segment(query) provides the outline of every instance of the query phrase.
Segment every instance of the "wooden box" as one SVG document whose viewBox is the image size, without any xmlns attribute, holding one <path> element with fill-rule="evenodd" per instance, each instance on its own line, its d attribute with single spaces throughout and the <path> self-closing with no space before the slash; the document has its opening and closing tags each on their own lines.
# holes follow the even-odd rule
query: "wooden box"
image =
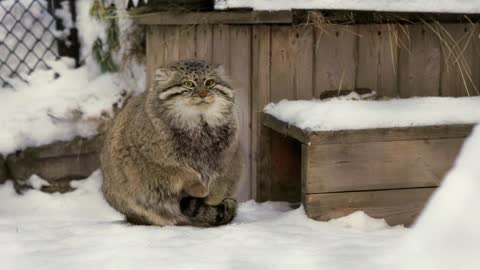
<svg viewBox="0 0 480 270">
<path fill-rule="evenodd" d="M 323 221 L 344 216 L 360 209 L 372 217 L 385 219 L 390 225 L 403 224 L 409 225 L 413 222 L 434 190 L 438 187 L 447 171 L 452 167 L 464 140 L 472 130 L 473 125 L 453 125 L 370 129 L 310 132 L 287 124 L 267 114 L 263 114 L 263 124 L 284 136 L 294 138 L 301 146 L 301 199 L 307 214 L 311 218 Z"/>
</svg>

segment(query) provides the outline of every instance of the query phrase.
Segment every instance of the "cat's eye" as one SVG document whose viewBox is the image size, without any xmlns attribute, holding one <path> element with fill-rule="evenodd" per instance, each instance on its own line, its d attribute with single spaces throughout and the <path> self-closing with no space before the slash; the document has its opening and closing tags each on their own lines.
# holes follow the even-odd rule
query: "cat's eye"
<svg viewBox="0 0 480 270">
<path fill-rule="evenodd" d="M 209 79 L 205 81 L 205 86 L 210 87 L 214 86 L 215 85 L 215 81 L 213 79 Z"/>
<path fill-rule="evenodd" d="M 183 86 L 187 88 L 192 88 L 194 87 L 194 83 L 191 81 L 185 81 L 184 83 L 183 81 Z"/>
</svg>

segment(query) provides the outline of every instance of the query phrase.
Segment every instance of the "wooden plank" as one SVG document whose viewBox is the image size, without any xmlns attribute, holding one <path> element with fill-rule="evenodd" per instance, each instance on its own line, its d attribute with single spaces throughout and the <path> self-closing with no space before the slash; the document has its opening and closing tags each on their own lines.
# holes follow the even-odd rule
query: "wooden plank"
<svg viewBox="0 0 480 270">
<path fill-rule="evenodd" d="M 285 26 L 272 26 L 271 31 L 271 38 L 272 42 L 271 47 L 271 90 L 271 99 L 275 102 L 284 99 L 295 99 L 295 74 L 294 69 L 295 57 L 294 42 L 295 36 L 293 35 L 291 27 Z"/>
<path fill-rule="evenodd" d="M 383 128 L 372 129 L 352 130 L 331 131 L 315 132 L 311 132 L 310 142 L 314 144 L 354 143 L 364 142 L 387 141 L 407 140 L 430 139 L 459 138 L 463 138 L 469 135 L 473 128 L 472 124 L 455 124 L 453 125 L 425 126 L 413 127 Z"/>
<path fill-rule="evenodd" d="M 251 198 L 251 163 L 252 155 L 251 148 L 252 142 L 251 138 L 252 134 L 251 110 L 252 106 L 251 83 L 251 26 L 230 26 L 230 32 L 229 36 L 230 40 L 230 75 L 234 80 L 236 91 L 236 98 L 240 119 L 240 141 L 243 151 L 245 164 L 243 168 L 242 177 L 243 186 L 240 187 L 238 199 L 242 201 L 247 200 Z"/>
<path fill-rule="evenodd" d="M 466 24 L 445 24 L 438 29 L 442 35 L 443 42 L 441 42 L 442 54 L 441 77 L 441 96 L 460 96 L 477 95 L 477 90 L 480 89 L 480 74 L 472 72 L 478 70 L 478 64 L 480 60 L 475 55 L 475 37 L 478 37 L 478 32 L 473 30 L 478 26 Z"/>
<path fill-rule="evenodd" d="M 229 73 L 230 67 L 230 30 L 230 26 L 226 25 L 214 25 L 213 28 L 213 56 L 212 54 L 213 63 L 222 65 L 225 69 L 227 73 Z"/>
<path fill-rule="evenodd" d="M 175 45 L 179 47 L 179 60 L 185 60 L 194 59 L 196 54 L 196 31 L 195 26 L 177 26 L 178 38 L 178 43 Z"/>
<path fill-rule="evenodd" d="M 308 170 L 306 177 L 305 188 L 305 193 L 318 193 L 369 190 L 373 190 L 420 187 L 434 187 L 439 185 L 446 173 L 452 166 L 460 150 L 464 140 L 463 138 L 454 138 L 452 139 L 439 139 L 381 142 L 374 142 L 350 144 L 339 144 L 309 145 L 308 150 L 308 158 L 307 162 Z"/>
<path fill-rule="evenodd" d="M 273 181 L 271 185 L 271 192 L 269 198 L 272 201 L 287 201 L 293 203 L 297 203 L 301 201 L 301 144 L 291 138 L 283 136 L 284 135 L 275 132 L 271 132 L 271 172 Z"/>
<path fill-rule="evenodd" d="M 384 218 L 389 225 L 394 225 L 403 224 L 408 225 L 412 224 L 435 189 L 433 188 L 387 190 L 379 191 L 353 192 L 338 193 L 312 194 L 305 195 L 304 206 L 308 216 L 317 220 L 326 221 L 334 218 L 338 218 L 352 213 L 356 211 L 363 211 L 373 218 Z"/>
<path fill-rule="evenodd" d="M 324 28 L 315 28 L 315 82 L 314 93 L 317 98 L 322 91 L 336 89 L 355 89 L 355 81 L 357 61 L 357 47 L 358 37 L 356 33 L 356 26 L 326 25 Z"/>
<path fill-rule="evenodd" d="M 440 43 L 436 34 L 426 24 L 420 24 L 416 25 L 401 25 L 401 31 L 399 31 L 399 43 L 400 47 L 399 66 L 399 91 L 402 98 L 417 96 L 440 96 L 441 52 Z"/>
<path fill-rule="evenodd" d="M 175 12 L 167 11 L 165 12 L 159 12 L 135 15 L 134 19 L 138 24 L 151 25 L 183 25 L 206 24 L 289 24 L 293 22 L 292 11 L 224 11 L 202 12 Z"/>
<path fill-rule="evenodd" d="M 166 65 L 170 64 L 181 59 L 180 54 L 180 45 L 179 47 L 180 39 L 180 32 L 178 27 L 174 26 L 164 26 L 163 29 L 163 34 L 164 38 L 161 46 L 157 45 L 157 49 L 162 47 L 164 51 L 164 61 Z"/>
<path fill-rule="evenodd" d="M 196 55 L 195 53 L 196 58 L 204 60 L 211 62 L 213 59 L 213 26 L 209 25 L 201 24 L 203 25 L 197 25 L 196 28 L 196 37 L 195 41 L 196 45 Z"/>
<path fill-rule="evenodd" d="M 301 149 L 297 142 L 279 133 L 271 132 L 271 147 L 270 151 L 271 161 L 271 191 L 269 196 L 269 200 L 293 201 L 300 201 L 300 159 Z M 271 26 L 271 50 L 270 95 L 271 101 L 278 101 L 282 99 L 295 99 L 296 94 L 295 89 L 295 62 L 296 40 L 295 33 L 290 26 Z"/>
<path fill-rule="evenodd" d="M 326 144 L 349 143 L 374 142 L 385 141 L 411 140 L 430 139 L 463 138 L 469 135 L 473 128 L 474 124 L 460 124 L 429 126 L 407 127 L 383 128 L 362 129 L 354 130 L 320 131 L 313 132 L 301 129 L 288 123 L 282 121 L 267 113 L 263 113 L 263 124 L 279 133 L 294 138 L 303 143 L 310 144 Z"/>
<path fill-rule="evenodd" d="M 267 113 L 263 113 L 262 121 L 263 125 L 272 129 L 279 133 L 283 134 L 284 136 L 288 136 L 298 140 L 299 141 L 305 143 L 309 143 L 310 141 L 310 133 L 299 128 L 293 125 L 289 125 L 289 124 L 282 121 Z"/>
<path fill-rule="evenodd" d="M 302 26 L 293 30 L 295 32 L 294 55 L 295 53 L 294 62 L 294 75 L 295 99 L 312 99 L 314 91 L 313 87 L 314 73 L 314 31 L 312 26 Z"/>
<path fill-rule="evenodd" d="M 263 109 L 270 101 L 270 26 L 259 25 L 252 27 L 252 154 L 255 158 L 252 158 L 252 196 L 258 201 L 265 201 L 269 199 L 271 187 L 271 158 L 270 153 L 271 149 L 270 130 L 266 127 L 262 125 L 262 113 Z"/>
<path fill-rule="evenodd" d="M 395 42 L 395 37 L 397 34 L 397 28 L 389 24 L 371 24 L 367 25 L 358 25 L 359 38 L 358 45 L 358 66 L 356 80 L 356 87 L 363 88 L 369 88 L 377 92 L 381 96 L 385 96 L 394 97 L 398 96 L 397 81 L 398 51 Z"/>
</svg>

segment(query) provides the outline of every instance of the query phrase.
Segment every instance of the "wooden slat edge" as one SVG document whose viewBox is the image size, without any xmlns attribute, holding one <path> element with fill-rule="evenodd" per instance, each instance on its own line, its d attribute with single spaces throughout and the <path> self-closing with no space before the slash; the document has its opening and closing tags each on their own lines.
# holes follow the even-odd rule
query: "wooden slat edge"
<svg viewBox="0 0 480 270">
<path fill-rule="evenodd" d="M 267 113 L 263 113 L 262 117 L 262 121 L 263 125 L 267 126 L 275 131 L 284 135 L 289 136 L 303 143 L 304 143 L 308 144 L 310 140 L 310 133 L 303 130 L 295 126 L 282 121 Z"/>
<path fill-rule="evenodd" d="M 437 188 L 416 188 L 412 189 L 401 189 L 387 190 L 334 193 L 312 194 L 306 194 L 304 200 L 304 206 L 308 217 L 322 221 L 327 221 L 334 218 L 339 218 L 350 214 L 356 211 L 363 211 L 370 216 L 376 218 L 384 218 L 388 224 L 393 225 L 402 224 L 409 225 L 413 223 L 418 215 L 422 210 L 430 197 Z"/>
<path fill-rule="evenodd" d="M 158 12 L 139 15 L 134 16 L 133 18 L 137 23 L 145 25 L 178 25 L 201 24 L 291 24 L 293 21 L 293 16 L 291 11 L 249 11 L 245 12 L 221 11 L 215 12 Z"/>
<path fill-rule="evenodd" d="M 352 130 L 324 131 L 312 132 L 310 135 L 310 139 L 313 144 L 319 144 L 353 143 L 391 141 L 409 140 L 430 139 L 465 138 L 470 134 L 475 124 L 454 124 L 452 125 L 422 126 L 408 127 L 382 128 Z"/>
</svg>

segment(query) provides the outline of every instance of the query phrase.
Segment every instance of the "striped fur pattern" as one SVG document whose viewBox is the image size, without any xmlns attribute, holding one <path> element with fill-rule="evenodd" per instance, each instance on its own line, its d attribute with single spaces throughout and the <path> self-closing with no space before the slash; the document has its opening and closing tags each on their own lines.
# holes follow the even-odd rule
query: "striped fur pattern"
<svg viewBox="0 0 480 270">
<path fill-rule="evenodd" d="M 239 183 L 242 162 L 238 136 L 238 116 L 235 105 L 235 93 L 223 70 L 202 61 L 192 60 L 175 63 L 156 70 L 153 87 L 143 94 L 131 98 L 115 118 L 107 134 L 101 157 L 104 180 L 102 188 L 105 198 L 110 205 L 125 215 L 128 221 L 136 224 L 163 225 L 189 225 L 205 227 L 227 224 L 235 217 L 237 203 L 233 198 Z"/>
</svg>

